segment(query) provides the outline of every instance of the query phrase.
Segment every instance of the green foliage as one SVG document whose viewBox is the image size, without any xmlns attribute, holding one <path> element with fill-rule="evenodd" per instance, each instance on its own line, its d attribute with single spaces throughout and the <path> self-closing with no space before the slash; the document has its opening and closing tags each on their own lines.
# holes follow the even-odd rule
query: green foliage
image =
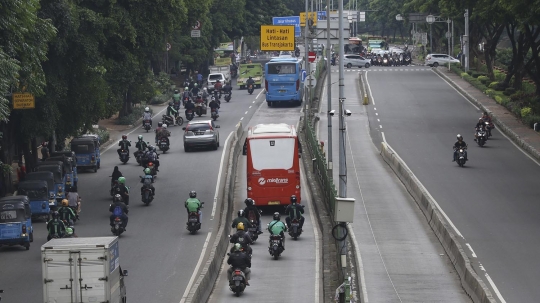
<svg viewBox="0 0 540 303">
<path fill-rule="evenodd" d="M 95 135 L 96 133 L 99 137 L 102 144 L 106 142 L 110 139 L 110 134 L 108 130 L 99 128 L 100 129 L 95 130 Z"/>
<path fill-rule="evenodd" d="M 157 95 L 152 98 L 149 103 L 149 104 L 153 105 L 157 105 L 162 104 L 171 100 L 173 93 L 167 93 L 165 94 Z"/>
<path fill-rule="evenodd" d="M 489 80 L 490 79 L 486 76 L 481 75 L 480 77 L 479 75 L 477 79 L 483 84 L 486 85 Z"/>
<path fill-rule="evenodd" d="M 509 96 L 510 96 L 516 93 L 516 90 L 514 88 L 510 87 L 509 87 L 505 89 L 504 94 L 504 95 Z"/>
<path fill-rule="evenodd" d="M 494 96 L 495 101 L 499 104 L 502 104 L 503 102 L 503 100 L 501 96 Z"/>
<path fill-rule="evenodd" d="M 532 113 L 532 109 L 529 107 L 522 107 L 520 113 L 522 118 L 524 118 L 528 116 Z"/>
<path fill-rule="evenodd" d="M 540 123 L 540 115 L 532 114 L 534 115 L 529 115 L 525 117 L 522 118 L 522 122 L 526 125 L 527 125 L 532 128 L 533 128 L 535 123 Z"/>
<path fill-rule="evenodd" d="M 136 123 L 139 119 L 142 119 L 142 116 L 144 111 L 144 107 L 142 106 L 137 106 L 139 107 L 134 107 L 132 112 L 128 115 L 124 117 L 119 117 L 121 118 L 117 119 L 116 123 L 120 125 L 132 125 Z"/>
</svg>

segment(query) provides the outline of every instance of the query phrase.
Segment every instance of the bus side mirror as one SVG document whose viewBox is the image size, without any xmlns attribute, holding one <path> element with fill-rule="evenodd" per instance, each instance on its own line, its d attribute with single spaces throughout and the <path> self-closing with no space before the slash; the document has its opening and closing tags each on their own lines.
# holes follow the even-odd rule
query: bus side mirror
<svg viewBox="0 0 540 303">
<path fill-rule="evenodd" d="M 243 156 L 247 155 L 247 138 L 244 143 L 243 148 L 242 155 L 245 155 Z"/>
</svg>

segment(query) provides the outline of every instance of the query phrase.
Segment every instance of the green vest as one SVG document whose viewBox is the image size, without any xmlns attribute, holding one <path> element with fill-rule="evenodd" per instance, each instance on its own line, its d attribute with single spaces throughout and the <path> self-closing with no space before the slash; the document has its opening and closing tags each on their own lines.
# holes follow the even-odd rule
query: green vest
<svg viewBox="0 0 540 303">
<path fill-rule="evenodd" d="M 196 198 L 188 198 L 185 203 L 185 205 L 189 212 L 197 212 L 198 210 L 201 206 L 201 202 Z"/>
<path fill-rule="evenodd" d="M 280 221 L 274 220 L 268 224 L 268 229 L 272 235 L 278 235 L 282 232 L 284 232 L 286 231 L 286 227 L 284 223 Z"/>
</svg>

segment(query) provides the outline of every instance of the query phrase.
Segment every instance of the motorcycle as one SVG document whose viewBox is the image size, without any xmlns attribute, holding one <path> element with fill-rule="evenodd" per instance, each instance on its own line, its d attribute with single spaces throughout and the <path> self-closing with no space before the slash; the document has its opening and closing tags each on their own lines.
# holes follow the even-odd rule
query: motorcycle
<svg viewBox="0 0 540 303">
<path fill-rule="evenodd" d="M 120 161 L 124 164 L 126 164 L 128 161 L 130 157 L 129 156 L 129 152 L 126 150 L 121 150 L 120 155 Z"/>
<path fill-rule="evenodd" d="M 198 212 L 190 212 L 188 216 L 187 229 L 191 234 L 193 234 L 197 232 L 201 227 L 201 222 L 200 224 Z M 204 204 L 204 202 L 202 202 L 200 203 Z"/>
<path fill-rule="evenodd" d="M 168 125 L 176 125 L 180 126 L 183 124 L 184 120 L 181 116 L 177 115 L 173 118 L 172 116 L 168 115 L 162 115 L 162 123 Z M 175 120 L 176 118 L 176 122 Z"/>
<path fill-rule="evenodd" d="M 185 107 L 187 102 L 189 102 L 190 98 L 189 100 L 189 97 L 184 97 L 182 101 L 183 102 L 183 106 Z"/>
<path fill-rule="evenodd" d="M 211 108 L 211 117 L 215 122 L 219 116 L 216 111 L 217 110 L 213 108 L 212 110 Z"/>
<path fill-rule="evenodd" d="M 63 238 L 69 238 L 78 237 L 75 235 L 75 231 L 74 224 L 72 221 L 62 220 L 63 224 L 64 222 L 65 230 L 66 230 L 64 235 Z"/>
<path fill-rule="evenodd" d="M 252 220 L 254 219 L 250 220 L 251 228 L 250 226 L 247 230 L 253 242 L 254 242 L 258 239 L 258 235 L 257 228 L 258 224 L 257 220 Z"/>
<path fill-rule="evenodd" d="M 477 144 L 481 147 L 483 147 L 485 144 L 487 140 L 487 133 L 485 129 L 483 128 L 481 128 L 477 133 L 477 140 L 476 138 Z"/>
<path fill-rule="evenodd" d="M 175 101 L 173 105 L 174 109 L 178 111 L 180 108 L 180 101 Z"/>
<path fill-rule="evenodd" d="M 169 150 L 169 143 L 166 138 L 161 138 L 159 142 L 159 149 L 164 153 Z"/>
<path fill-rule="evenodd" d="M 200 100 L 199 98 L 195 104 L 195 112 L 199 117 L 203 115 L 203 114 L 206 115 L 207 113 L 207 108 L 202 99 L 202 97 Z"/>
<path fill-rule="evenodd" d="M 151 120 L 145 120 L 144 123 L 144 128 L 146 131 L 147 133 L 151 128 Z"/>
<path fill-rule="evenodd" d="M 248 93 L 251 95 L 254 91 L 254 89 L 253 84 L 249 84 L 248 87 Z"/>
<path fill-rule="evenodd" d="M 465 158 L 465 152 L 466 148 L 459 148 L 461 149 L 457 150 L 457 158 L 456 160 L 457 164 L 462 168 L 467 160 Z"/>
<path fill-rule="evenodd" d="M 291 220 L 291 225 L 288 232 L 291 237 L 296 241 L 301 234 L 302 232 L 302 229 L 300 229 L 300 221 L 296 218 L 295 218 Z"/>
<path fill-rule="evenodd" d="M 137 151 L 133 153 L 135 154 L 134 155 L 138 164 L 141 165 L 142 165 L 143 158 L 145 153 L 144 151 Z"/>
<path fill-rule="evenodd" d="M 238 243 L 242 245 L 241 250 L 242 251 L 246 253 L 251 257 L 253 252 L 252 248 L 251 248 L 250 244 L 244 245 L 243 246 L 244 238 L 239 236 L 238 241 L 235 242 L 231 240 L 232 236 L 230 235 L 228 236 L 230 240 L 228 241 L 233 244 L 234 244 Z M 231 253 L 232 253 L 234 249 L 234 245 L 232 248 L 231 246 Z M 243 243 L 240 243 L 241 242 Z"/>
<path fill-rule="evenodd" d="M 186 119 L 189 121 L 193 120 L 195 116 L 195 113 L 194 115 L 193 110 L 188 110 L 186 114 Z"/>
<path fill-rule="evenodd" d="M 270 235 L 269 246 L 269 251 L 270 255 L 274 257 L 275 260 L 277 260 L 283 251 L 281 235 Z"/>
<path fill-rule="evenodd" d="M 230 92 L 228 92 L 224 94 L 224 98 L 226 102 L 230 102 L 232 93 Z"/>
<path fill-rule="evenodd" d="M 111 182 L 111 184 L 110 195 L 113 196 L 118 193 L 120 192 L 119 184 L 118 180 L 115 180 Z"/>
<path fill-rule="evenodd" d="M 111 232 L 116 236 L 120 236 L 125 230 L 123 226 L 123 222 L 121 218 L 116 216 L 113 222 L 113 226 L 111 228 Z"/>
<path fill-rule="evenodd" d="M 154 198 L 154 193 L 153 195 L 151 186 L 152 182 L 152 179 L 146 178 L 145 177 L 144 181 L 141 192 L 142 192 L 142 202 L 147 206 L 152 202 Z M 141 180 L 142 179 L 144 178 L 140 176 Z"/>
<path fill-rule="evenodd" d="M 494 127 L 494 124 L 486 121 L 485 124 L 486 125 L 487 137 L 486 139 L 492 136 L 491 129 L 495 128 Z"/>
<path fill-rule="evenodd" d="M 245 275 L 241 269 L 237 268 L 235 268 L 231 276 L 229 283 L 230 290 L 235 293 L 236 296 L 239 297 L 241 293 L 245 290 L 246 286 L 246 280 Z M 226 254 L 230 256 L 230 253 Z"/>
<path fill-rule="evenodd" d="M 216 100 L 220 100 L 222 95 L 221 90 L 214 89 L 214 97 Z"/>
</svg>

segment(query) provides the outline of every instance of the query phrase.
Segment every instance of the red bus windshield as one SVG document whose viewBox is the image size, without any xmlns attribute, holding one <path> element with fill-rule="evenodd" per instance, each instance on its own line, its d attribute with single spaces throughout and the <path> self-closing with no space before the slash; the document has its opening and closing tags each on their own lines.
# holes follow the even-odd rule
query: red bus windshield
<svg viewBox="0 0 540 303">
<path fill-rule="evenodd" d="M 245 153 L 247 157 L 247 196 L 255 200 L 257 206 L 276 205 L 289 205 L 291 195 L 296 195 L 299 202 L 301 198 L 299 158 L 299 151 L 298 140 L 296 136 L 280 137 L 277 133 L 275 137 L 266 136 L 264 137 L 251 137 L 246 138 Z"/>
</svg>

